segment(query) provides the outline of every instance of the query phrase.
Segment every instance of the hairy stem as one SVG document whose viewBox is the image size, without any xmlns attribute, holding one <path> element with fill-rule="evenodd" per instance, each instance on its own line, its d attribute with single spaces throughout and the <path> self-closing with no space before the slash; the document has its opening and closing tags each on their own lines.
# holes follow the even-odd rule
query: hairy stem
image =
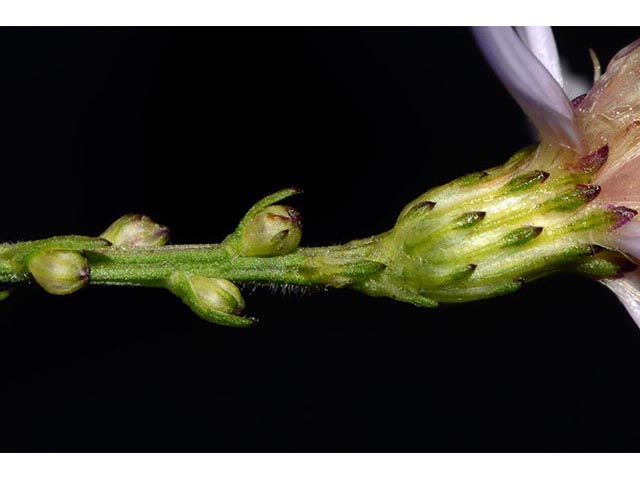
<svg viewBox="0 0 640 480">
<path fill-rule="evenodd" d="M 319 248 L 302 248 L 290 254 L 272 257 L 253 257 L 239 256 L 229 253 L 222 245 L 188 245 L 186 246 L 168 246 L 138 249 L 118 249 L 108 248 L 85 252 L 91 268 L 90 284 L 96 284 L 162 287 L 169 276 L 176 271 L 211 277 L 224 278 L 234 282 L 285 283 L 304 285 L 325 285 L 338 286 L 342 283 L 351 283 L 340 279 L 348 276 L 349 268 L 365 261 L 370 248 L 347 246 Z"/>
<path fill-rule="evenodd" d="M 149 247 L 120 247 L 112 246 L 83 250 L 90 269 L 89 283 L 95 285 L 114 285 L 152 287 L 165 287 L 167 278 L 176 271 L 209 277 L 224 278 L 235 282 L 278 283 L 305 285 L 321 285 L 341 287 L 358 282 L 362 276 L 379 270 L 380 266 L 374 261 L 373 247 L 376 242 L 373 238 L 363 241 L 356 241 L 345 245 L 320 248 L 300 248 L 289 254 L 270 257 L 239 256 L 221 244 L 199 245 L 173 245 Z M 26 281 L 31 278 L 26 272 L 17 274 L 14 269 L 0 266 L 0 281 L 11 284 Z"/>
</svg>

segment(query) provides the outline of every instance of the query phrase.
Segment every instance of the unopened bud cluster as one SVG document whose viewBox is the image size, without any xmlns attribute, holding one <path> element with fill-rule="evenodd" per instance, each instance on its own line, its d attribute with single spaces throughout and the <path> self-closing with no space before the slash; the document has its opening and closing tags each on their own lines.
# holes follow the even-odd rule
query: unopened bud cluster
<svg viewBox="0 0 640 480">
<path fill-rule="evenodd" d="M 288 189 L 274 195 L 280 198 L 267 197 L 256 204 L 247 214 L 235 231 L 223 243 L 233 255 L 248 257 L 270 257 L 286 255 L 295 251 L 299 245 L 302 233 L 301 215 L 291 206 L 272 204 L 272 202 L 300 192 L 296 189 Z M 213 278 L 181 272 L 174 272 L 167 281 L 167 288 L 182 299 L 193 311 L 206 320 L 220 324 L 234 326 L 246 326 L 254 323 L 253 319 L 240 316 L 246 305 L 238 288 L 234 283 L 222 278 Z"/>
</svg>

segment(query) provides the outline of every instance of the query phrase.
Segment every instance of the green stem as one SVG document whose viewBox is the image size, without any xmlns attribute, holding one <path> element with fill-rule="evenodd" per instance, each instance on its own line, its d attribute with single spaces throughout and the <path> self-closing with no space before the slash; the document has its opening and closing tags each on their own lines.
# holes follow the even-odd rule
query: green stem
<svg viewBox="0 0 640 480">
<path fill-rule="evenodd" d="M 292 284 L 304 286 L 347 287 L 361 290 L 386 267 L 380 259 L 380 246 L 385 234 L 336 246 L 320 248 L 298 248 L 301 234 L 300 216 L 293 208 L 272 204 L 300 191 L 296 189 L 286 189 L 264 198 L 251 208 L 236 230 L 219 244 L 203 245 L 166 245 L 168 230 L 142 215 L 126 215 L 115 221 L 98 238 L 73 235 L 55 237 L 34 241 L 0 245 L 0 282 L 7 284 L 35 281 L 49 293 L 61 295 L 72 293 L 89 284 L 165 288 L 177 296 L 203 319 L 223 325 L 246 326 L 253 323 L 253 319 L 239 315 L 244 307 L 244 299 L 234 283 Z"/>
<path fill-rule="evenodd" d="M 84 251 L 91 270 L 90 283 L 98 285 L 120 285 L 150 287 L 164 287 L 167 278 L 176 271 L 209 277 L 222 278 L 237 282 L 278 283 L 304 285 L 322 285 L 340 287 L 351 284 L 368 271 L 379 271 L 379 265 L 371 257 L 374 240 L 354 242 L 345 245 L 319 248 L 301 248 L 289 254 L 271 257 L 252 257 L 236 255 L 222 245 L 189 245 L 127 248 L 108 247 Z"/>
</svg>

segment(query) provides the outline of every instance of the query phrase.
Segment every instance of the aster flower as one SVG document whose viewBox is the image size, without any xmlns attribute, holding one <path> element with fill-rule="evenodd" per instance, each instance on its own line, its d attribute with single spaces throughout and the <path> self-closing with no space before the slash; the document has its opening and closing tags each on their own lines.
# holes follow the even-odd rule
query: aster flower
<svg viewBox="0 0 640 480">
<path fill-rule="evenodd" d="M 486 27 L 473 30 L 479 44 L 500 79 L 532 122 L 541 141 L 514 154 L 505 164 L 462 177 L 428 191 L 404 207 L 392 229 L 381 234 L 340 245 L 313 248 L 301 247 L 302 225 L 297 210 L 277 203 L 302 192 L 295 188 L 281 190 L 258 201 L 220 244 L 192 245 L 167 245 L 168 229 L 141 215 L 128 215 L 115 222 L 100 237 L 64 236 L 0 246 L 0 283 L 11 284 L 34 281 L 51 294 L 65 295 L 91 285 L 118 285 L 161 288 L 172 292 L 204 320 L 228 326 L 249 326 L 255 319 L 241 316 L 245 303 L 236 284 L 298 285 L 353 289 L 372 296 L 384 296 L 423 307 L 473 301 L 515 292 L 529 282 L 555 273 L 574 272 L 600 281 L 616 293 L 639 325 L 640 319 L 640 221 L 636 217 L 640 204 L 640 81 L 640 42 L 634 43 L 618 53 L 588 93 L 571 100 L 565 93 L 555 41 L 549 27 Z"/>
<path fill-rule="evenodd" d="M 639 40 L 624 48 L 611 60 L 604 75 L 598 79 L 588 93 L 572 100 L 563 92 L 563 81 L 557 49 L 550 27 L 478 27 L 473 29 L 474 35 L 485 56 L 502 82 L 535 126 L 539 134 L 542 147 L 554 151 L 551 155 L 560 166 L 570 171 L 584 169 L 592 171 L 591 183 L 599 187 L 599 196 L 588 206 L 618 212 L 620 219 L 604 232 L 590 234 L 594 244 L 623 254 L 637 266 L 640 258 L 640 220 L 634 217 L 640 205 L 640 57 Z M 599 280 L 616 294 L 638 325 L 640 325 L 640 272 L 634 270 Z"/>
</svg>

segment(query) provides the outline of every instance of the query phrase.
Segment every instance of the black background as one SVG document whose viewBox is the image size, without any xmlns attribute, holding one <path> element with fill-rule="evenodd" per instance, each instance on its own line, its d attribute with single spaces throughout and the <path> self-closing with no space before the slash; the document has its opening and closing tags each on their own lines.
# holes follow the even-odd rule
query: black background
<svg viewBox="0 0 640 480">
<path fill-rule="evenodd" d="M 22 288 L 0 306 L 0 449 L 12 451 L 635 451 L 640 448 L 640 332 L 613 295 L 592 280 L 562 276 L 535 282 L 513 296 L 429 310 L 342 290 L 308 296 L 273 296 L 263 289 L 247 295 L 248 313 L 263 320 L 253 329 L 227 329 L 201 321 L 168 292 L 95 287 L 65 298 L 49 296 L 34 287 Z M 498 164 L 531 140 L 522 114 L 489 70 L 465 28 L 360 29 L 261 29 L 0 29 L 1 241 L 16 241 L 67 233 L 96 234 L 122 213 L 142 212 L 171 227 L 173 243 L 221 241 L 254 200 L 285 186 L 303 186 L 306 194 L 290 202 L 305 214 L 304 245 L 333 244 L 387 230 L 404 204 L 428 189 L 463 174 Z M 589 47 L 595 48 L 603 63 L 639 34 L 633 29 L 556 28 L 559 49 L 574 70 L 590 75 Z"/>
</svg>

